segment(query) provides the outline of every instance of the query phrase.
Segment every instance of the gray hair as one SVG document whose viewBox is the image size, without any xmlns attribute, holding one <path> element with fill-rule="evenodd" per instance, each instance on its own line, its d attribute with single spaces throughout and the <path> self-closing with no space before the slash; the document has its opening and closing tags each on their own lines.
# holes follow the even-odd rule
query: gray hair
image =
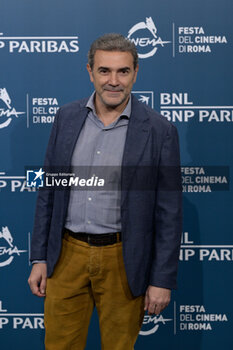
<svg viewBox="0 0 233 350">
<path fill-rule="evenodd" d="M 134 69 L 136 69 L 136 67 L 138 63 L 138 55 L 137 50 L 133 42 L 126 38 L 122 35 L 117 33 L 108 33 L 110 34 L 105 34 L 102 36 L 96 39 L 91 45 L 90 49 L 88 53 L 88 62 L 91 68 L 92 69 L 93 69 L 94 63 L 94 56 L 97 50 L 112 51 L 130 52 L 132 54 L 133 58 Z"/>
</svg>

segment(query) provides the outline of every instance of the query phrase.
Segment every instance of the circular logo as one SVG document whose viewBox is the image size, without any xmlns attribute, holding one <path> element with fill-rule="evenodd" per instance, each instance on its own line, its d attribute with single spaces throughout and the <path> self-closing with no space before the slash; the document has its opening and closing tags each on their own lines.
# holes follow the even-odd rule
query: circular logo
<svg viewBox="0 0 233 350">
<path fill-rule="evenodd" d="M 158 330 L 160 325 L 162 324 L 165 325 L 167 321 L 172 321 L 172 319 L 164 319 L 162 315 L 156 316 L 158 315 L 145 315 L 144 318 L 142 327 L 139 334 L 145 336 L 147 336 L 153 334 Z"/>
<path fill-rule="evenodd" d="M 0 267 L 3 267 L 8 265 L 13 261 L 15 253 L 17 255 L 19 255 L 23 252 L 27 252 L 24 250 L 18 250 L 18 248 L 17 247 L 13 245 L 13 238 L 8 228 L 9 227 L 2 227 L 2 233 L 0 230 Z"/>
<path fill-rule="evenodd" d="M 0 88 L 0 129 L 3 128 L 7 127 L 11 122 L 12 120 L 12 116 L 18 117 L 20 114 L 24 114 L 24 112 L 17 112 L 14 107 L 13 109 L 11 106 L 11 100 L 7 91 L 5 88 Z M 5 117 L 5 121 L 1 122 L 1 118 L 3 118 L 4 121 L 4 117 Z"/>
<path fill-rule="evenodd" d="M 159 45 L 164 46 L 164 44 L 169 43 L 171 42 L 169 41 L 162 41 L 160 37 L 157 36 L 157 29 L 151 17 L 147 17 L 145 22 L 140 22 L 136 24 L 129 30 L 127 38 L 131 40 L 135 45 L 137 48 L 139 58 L 147 58 L 152 56 L 156 53 L 158 48 L 157 46 Z"/>
</svg>

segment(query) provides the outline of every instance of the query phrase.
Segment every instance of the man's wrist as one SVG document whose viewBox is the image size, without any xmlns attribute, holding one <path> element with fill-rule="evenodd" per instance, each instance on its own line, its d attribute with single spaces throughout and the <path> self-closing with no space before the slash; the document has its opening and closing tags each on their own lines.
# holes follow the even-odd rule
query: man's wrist
<svg viewBox="0 0 233 350">
<path fill-rule="evenodd" d="M 45 260 L 34 260 L 30 263 L 34 264 L 39 263 L 47 263 L 47 261 Z"/>
</svg>

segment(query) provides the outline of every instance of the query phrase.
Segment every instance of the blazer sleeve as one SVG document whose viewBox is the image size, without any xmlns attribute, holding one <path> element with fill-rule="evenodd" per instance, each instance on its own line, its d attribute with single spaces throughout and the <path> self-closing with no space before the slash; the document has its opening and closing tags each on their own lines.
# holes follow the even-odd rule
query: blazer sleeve
<svg viewBox="0 0 233 350">
<path fill-rule="evenodd" d="M 150 274 L 150 285 L 171 289 L 176 289 L 177 272 L 180 248 L 182 227 L 182 191 L 180 167 L 180 158 L 178 134 L 176 128 L 170 123 L 162 146 L 158 174 L 158 179 L 157 196 L 155 212 L 155 225 L 154 254 Z"/>
<path fill-rule="evenodd" d="M 54 189 L 50 188 L 43 187 L 39 188 L 36 206 L 33 231 L 31 245 L 31 249 L 30 260 L 46 260 L 47 256 L 47 246 L 53 207 Z M 44 168 L 47 172 L 53 165 L 53 156 L 56 143 L 56 139 L 58 130 L 58 125 L 60 112 L 60 108 L 55 117 L 54 124 L 53 124 L 48 144 L 44 164 Z"/>
</svg>

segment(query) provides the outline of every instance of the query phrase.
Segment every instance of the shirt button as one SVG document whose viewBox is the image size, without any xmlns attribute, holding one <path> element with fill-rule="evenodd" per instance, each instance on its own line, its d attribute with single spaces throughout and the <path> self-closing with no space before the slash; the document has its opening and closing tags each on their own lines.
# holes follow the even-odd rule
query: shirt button
<svg viewBox="0 0 233 350">
<path fill-rule="evenodd" d="M 86 222 L 89 224 L 91 224 L 91 221 L 89 220 Z"/>
<path fill-rule="evenodd" d="M 93 199 L 90 197 L 88 197 L 88 200 L 91 201 Z"/>
<path fill-rule="evenodd" d="M 98 151 L 95 153 L 99 154 L 102 152 Z"/>
</svg>

